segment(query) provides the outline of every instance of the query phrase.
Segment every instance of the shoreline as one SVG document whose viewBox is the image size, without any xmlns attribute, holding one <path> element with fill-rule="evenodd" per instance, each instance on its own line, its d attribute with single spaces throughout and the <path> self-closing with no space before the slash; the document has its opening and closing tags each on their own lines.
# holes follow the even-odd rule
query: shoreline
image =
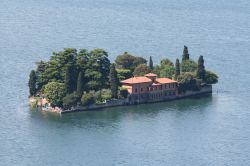
<svg viewBox="0 0 250 166">
<path fill-rule="evenodd" d="M 102 111 L 102 109 L 114 107 L 123 107 L 136 105 L 145 104 L 150 104 L 162 102 L 168 102 L 176 100 L 178 100 L 190 97 L 201 96 L 208 94 L 212 94 L 212 85 L 207 85 L 204 87 L 200 89 L 202 90 L 198 91 L 188 91 L 185 93 L 184 94 L 180 94 L 170 97 L 159 100 L 153 101 L 147 101 L 143 100 L 134 102 L 130 102 L 128 98 L 124 99 L 118 99 L 107 101 L 106 103 L 102 104 L 95 104 L 88 106 L 77 106 L 73 107 L 70 109 L 65 110 L 61 108 L 57 107 L 54 108 L 47 105 L 45 106 L 40 103 L 37 104 L 37 108 L 39 108 L 43 111 L 59 113 L 60 114 L 64 114 L 77 112 L 94 111 L 98 110 Z M 32 106 L 31 102 L 35 99 L 30 99 L 30 103 Z"/>
</svg>

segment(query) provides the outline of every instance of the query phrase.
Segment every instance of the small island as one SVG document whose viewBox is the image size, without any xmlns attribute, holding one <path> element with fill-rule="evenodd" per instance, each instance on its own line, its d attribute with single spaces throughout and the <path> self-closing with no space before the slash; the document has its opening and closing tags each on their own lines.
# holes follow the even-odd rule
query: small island
<svg viewBox="0 0 250 166">
<path fill-rule="evenodd" d="M 175 64 L 168 58 L 161 59 L 160 64 L 154 65 L 151 55 L 148 62 L 144 57 L 132 55 L 126 52 L 116 57 L 115 62 L 111 63 L 108 57 L 108 53 L 102 49 L 95 49 L 91 51 L 84 49 L 79 50 L 72 48 L 67 48 L 60 52 L 54 52 L 48 62 L 42 61 L 36 63 L 37 67 L 36 70 L 32 70 L 30 74 L 29 81 L 30 103 L 33 108 L 40 108 L 41 110 L 62 113 L 91 110 L 109 107 L 166 101 L 197 95 L 204 94 L 212 92 L 212 84 L 218 83 L 218 76 L 211 71 L 205 69 L 203 56 L 199 56 L 198 63 L 191 59 L 188 51 L 188 47 L 184 46 L 181 62 L 177 58 Z"/>
</svg>

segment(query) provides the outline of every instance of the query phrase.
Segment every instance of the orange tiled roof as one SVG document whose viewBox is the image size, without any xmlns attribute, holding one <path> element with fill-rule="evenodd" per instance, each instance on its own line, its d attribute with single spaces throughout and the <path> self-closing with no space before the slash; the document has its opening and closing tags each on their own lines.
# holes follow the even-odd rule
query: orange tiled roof
<svg viewBox="0 0 250 166">
<path fill-rule="evenodd" d="M 154 77 L 157 77 L 157 74 L 151 73 L 149 73 L 144 76 Z"/>
<path fill-rule="evenodd" d="M 148 83 L 152 82 L 152 80 L 146 77 L 134 77 L 121 81 L 121 83 L 133 84 L 142 83 Z"/>
<path fill-rule="evenodd" d="M 157 82 L 162 84 L 171 83 L 177 83 L 177 81 L 167 78 L 157 78 L 156 81 Z"/>
</svg>

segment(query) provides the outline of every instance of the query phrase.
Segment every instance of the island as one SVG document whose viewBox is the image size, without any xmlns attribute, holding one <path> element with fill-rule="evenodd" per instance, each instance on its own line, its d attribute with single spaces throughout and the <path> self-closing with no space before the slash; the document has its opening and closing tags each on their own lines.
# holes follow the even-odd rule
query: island
<svg viewBox="0 0 250 166">
<path fill-rule="evenodd" d="M 213 72 L 205 69 L 204 60 L 203 56 L 200 56 L 197 62 L 191 59 L 189 54 L 188 47 L 184 46 L 181 62 L 177 58 L 174 64 L 170 59 L 166 58 L 161 59 L 159 64 L 154 65 L 151 55 L 148 62 L 144 57 L 132 55 L 126 52 L 116 57 L 114 64 L 109 60 L 107 51 L 100 49 L 94 49 L 90 51 L 83 49 L 78 50 L 73 48 L 67 48 L 59 52 L 54 52 L 49 61 L 41 61 L 36 63 L 37 68 L 31 71 L 28 84 L 30 93 L 29 100 L 32 108 L 38 108 L 44 111 L 48 111 L 61 113 L 65 113 L 81 111 L 86 111 L 103 108 L 118 106 L 125 106 L 137 104 L 159 102 L 172 100 L 197 95 L 212 93 L 212 84 L 218 83 L 218 76 Z"/>
</svg>

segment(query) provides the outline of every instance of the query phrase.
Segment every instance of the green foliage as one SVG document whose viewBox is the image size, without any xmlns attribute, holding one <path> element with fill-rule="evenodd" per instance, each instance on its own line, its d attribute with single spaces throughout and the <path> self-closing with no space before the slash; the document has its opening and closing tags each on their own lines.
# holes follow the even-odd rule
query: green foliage
<svg viewBox="0 0 250 166">
<path fill-rule="evenodd" d="M 170 66 L 174 66 L 173 62 L 170 60 L 166 58 L 165 58 L 161 60 L 160 63 L 161 67 Z"/>
<path fill-rule="evenodd" d="M 54 82 L 50 82 L 46 85 L 45 85 L 44 89 L 44 93 L 46 97 L 53 107 L 54 106 L 61 106 L 62 104 L 63 97 L 64 97 L 66 93 L 64 84 L 62 83 Z"/>
<path fill-rule="evenodd" d="M 192 60 L 184 60 L 186 61 L 182 61 L 181 66 L 181 71 L 184 72 L 195 72 L 197 69 L 197 65 L 198 67 L 197 63 Z"/>
<path fill-rule="evenodd" d="M 112 64 L 111 67 L 109 77 L 110 87 L 112 94 L 112 98 L 117 98 L 118 96 L 118 87 L 119 81 L 117 76 L 117 72 L 115 68 L 115 64 Z"/>
<path fill-rule="evenodd" d="M 135 75 L 133 76 L 143 76 L 148 73 L 150 73 L 150 71 L 149 67 L 145 64 L 140 64 L 140 65 L 136 67 L 133 74 Z"/>
<path fill-rule="evenodd" d="M 75 89 L 75 74 L 73 65 L 69 65 L 68 67 L 67 65 L 65 76 L 65 81 L 64 81 L 66 93 L 68 94 L 72 93 Z"/>
<path fill-rule="evenodd" d="M 204 80 L 206 84 L 216 84 L 218 81 L 218 76 L 214 73 L 210 71 L 208 71 L 206 70 L 205 76 Z"/>
<path fill-rule="evenodd" d="M 172 79 L 173 75 L 174 77 L 175 71 L 175 67 L 173 66 L 163 66 L 160 71 L 160 77 L 166 77 Z"/>
<path fill-rule="evenodd" d="M 33 70 L 32 70 L 29 77 L 29 81 L 28 84 L 29 88 L 30 96 L 34 96 L 36 93 L 36 81 L 37 77 L 36 76 L 36 72 Z"/>
<path fill-rule="evenodd" d="M 77 93 L 78 95 L 82 95 L 84 88 L 84 76 L 83 72 L 79 72 L 77 82 Z"/>
<path fill-rule="evenodd" d="M 189 60 L 189 58 L 188 47 L 186 46 L 184 46 L 182 58 L 182 62 L 187 61 L 185 60 Z"/>
<path fill-rule="evenodd" d="M 197 75 L 198 78 L 204 81 L 206 72 L 205 69 L 203 56 L 200 56 L 198 60 L 198 64 Z"/>
<path fill-rule="evenodd" d="M 72 93 L 67 95 L 63 98 L 63 108 L 68 109 L 74 106 L 76 106 L 79 101 L 80 101 L 81 97 L 75 92 Z"/>
<path fill-rule="evenodd" d="M 102 89 L 104 90 L 100 90 L 96 92 L 92 92 L 93 95 L 95 100 L 95 103 L 98 104 L 104 103 L 106 101 L 112 99 L 112 91 L 109 89 Z"/>
<path fill-rule="evenodd" d="M 88 106 L 95 103 L 95 98 L 93 93 L 85 93 L 84 95 L 83 93 L 81 100 L 81 104 L 84 106 Z"/>
<path fill-rule="evenodd" d="M 121 87 L 119 93 L 120 91 L 120 96 L 123 98 L 127 98 L 129 94 L 128 90 L 125 88 Z"/>
<path fill-rule="evenodd" d="M 178 58 L 176 59 L 175 70 L 175 79 L 177 79 L 177 78 L 180 74 L 180 63 Z"/>
<path fill-rule="evenodd" d="M 179 84 L 179 85 L 178 89 L 180 93 L 185 92 L 188 90 L 195 91 L 200 90 L 201 80 L 195 78 L 195 75 L 192 73 L 182 73 L 182 74 L 178 76 L 177 81 Z"/>
<path fill-rule="evenodd" d="M 92 90 L 100 90 L 100 89 L 108 87 L 109 83 L 109 77 L 108 79 L 110 68 L 110 61 L 108 58 L 108 53 L 102 49 L 93 49 L 89 54 L 87 66 L 87 68 L 85 72 L 85 75 L 89 81 L 87 84 L 89 89 Z"/>
<path fill-rule="evenodd" d="M 117 73 L 119 81 L 121 81 L 132 77 L 133 75 L 131 71 L 127 69 L 117 69 Z"/>
<path fill-rule="evenodd" d="M 153 61 L 151 56 L 150 55 L 149 63 L 149 67 L 151 71 L 153 70 L 154 66 L 153 65 Z"/>
<path fill-rule="evenodd" d="M 147 59 L 146 61 L 143 57 L 138 57 L 131 55 L 126 52 L 124 54 L 117 56 L 116 60 L 115 61 L 116 65 L 118 69 L 127 69 L 132 71 L 133 72 L 138 65 L 142 64 L 146 64 L 147 63 Z"/>
</svg>

